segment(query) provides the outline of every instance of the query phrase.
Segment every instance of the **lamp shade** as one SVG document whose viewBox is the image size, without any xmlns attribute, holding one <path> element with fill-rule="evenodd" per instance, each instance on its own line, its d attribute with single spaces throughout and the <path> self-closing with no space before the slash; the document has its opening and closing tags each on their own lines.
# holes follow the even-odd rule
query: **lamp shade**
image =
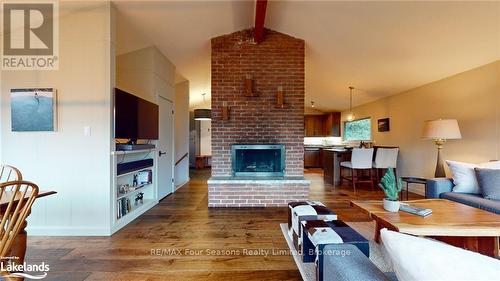
<svg viewBox="0 0 500 281">
<path fill-rule="evenodd" d="M 422 136 L 425 139 L 435 139 L 433 140 L 442 139 L 444 140 L 449 139 L 461 139 L 461 134 L 458 123 L 457 119 L 440 119 L 436 120 L 424 121 Z"/>
<path fill-rule="evenodd" d="M 194 119 L 197 120 L 211 120 L 211 110 L 209 109 L 195 109 L 194 112 Z"/>
</svg>

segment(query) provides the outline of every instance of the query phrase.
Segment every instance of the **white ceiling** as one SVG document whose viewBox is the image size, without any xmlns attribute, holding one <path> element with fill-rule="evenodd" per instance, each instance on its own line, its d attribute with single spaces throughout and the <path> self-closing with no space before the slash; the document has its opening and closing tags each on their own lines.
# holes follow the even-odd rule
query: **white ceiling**
<svg viewBox="0 0 500 281">
<path fill-rule="evenodd" d="M 348 105 L 348 85 L 356 87 L 354 101 L 357 105 L 402 92 L 500 59 L 500 2 L 378 2 L 288 1 L 273 0 L 268 3 L 265 27 L 303 39 L 306 43 L 306 106 L 313 100 L 317 108 L 325 111 L 346 109 Z M 177 67 L 179 81 L 184 78 L 190 81 L 190 91 L 191 107 L 203 106 L 201 93 L 210 93 L 210 38 L 251 27 L 253 27 L 255 1 L 176 1 L 134 2 L 116 1 L 115 4 L 118 10 L 117 53 L 123 53 L 151 45 L 157 46 Z"/>
</svg>

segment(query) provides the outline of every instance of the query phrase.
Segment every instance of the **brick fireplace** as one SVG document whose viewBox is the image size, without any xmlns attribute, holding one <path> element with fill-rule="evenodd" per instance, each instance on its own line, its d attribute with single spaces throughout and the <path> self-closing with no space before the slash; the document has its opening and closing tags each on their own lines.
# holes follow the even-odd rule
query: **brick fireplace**
<svg viewBox="0 0 500 281">
<path fill-rule="evenodd" d="M 260 207 L 283 206 L 292 201 L 305 200 L 308 196 L 310 182 L 303 178 L 304 98 L 305 91 L 304 80 L 304 41 L 272 30 L 265 29 L 265 40 L 259 44 L 252 43 L 252 30 L 249 29 L 211 39 L 212 53 L 211 59 L 212 95 L 212 176 L 208 182 L 209 190 L 209 207 Z M 235 147 L 241 147 L 245 145 L 256 147 L 270 145 L 282 148 L 284 155 L 278 154 L 276 149 L 274 157 L 284 156 L 282 165 L 267 158 L 265 151 L 249 151 L 244 154 L 237 154 Z M 279 109 L 275 106 L 278 87 L 283 90 L 285 107 Z M 245 79 L 252 79 L 254 96 L 246 96 Z M 235 162 L 240 155 L 247 162 L 241 171 L 235 171 L 238 167 Z M 229 108 L 229 118 L 224 120 L 222 107 Z"/>
</svg>

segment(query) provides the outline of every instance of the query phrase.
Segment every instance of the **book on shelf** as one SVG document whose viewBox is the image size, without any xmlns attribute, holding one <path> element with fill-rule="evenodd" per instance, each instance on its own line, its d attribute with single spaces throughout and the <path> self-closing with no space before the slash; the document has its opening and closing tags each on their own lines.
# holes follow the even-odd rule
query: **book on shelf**
<svg viewBox="0 0 500 281">
<path fill-rule="evenodd" d="M 118 200 L 117 207 L 118 205 L 117 212 L 117 218 L 120 218 L 129 213 L 132 209 L 132 205 L 130 199 L 126 198 L 121 198 L 123 199 Z"/>
<path fill-rule="evenodd" d="M 432 209 L 428 208 L 422 208 L 414 206 L 412 206 L 408 204 L 401 204 L 400 207 L 400 211 L 401 211 L 416 215 L 423 217 L 426 217 L 432 214 Z"/>
</svg>

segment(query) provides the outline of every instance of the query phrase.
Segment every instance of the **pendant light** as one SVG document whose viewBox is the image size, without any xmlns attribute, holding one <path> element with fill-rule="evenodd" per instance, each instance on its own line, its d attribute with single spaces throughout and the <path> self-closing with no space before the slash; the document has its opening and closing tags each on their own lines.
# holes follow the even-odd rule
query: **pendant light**
<svg viewBox="0 0 500 281">
<path fill-rule="evenodd" d="M 349 114 L 347 116 L 347 120 L 350 121 L 354 120 L 355 118 L 355 116 L 353 112 L 352 107 L 353 92 L 354 88 L 353 86 L 349 86 L 350 94 L 350 99 Z"/>
<path fill-rule="evenodd" d="M 211 109 L 195 109 L 194 112 L 194 119 L 197 120 L 201 121 L 206 120 L 211 120 Z M 203 100 L 203 106 L 205 103 L 205 97 L 206 93 L 204 93 L 202 94 Z"/>
</svg>

